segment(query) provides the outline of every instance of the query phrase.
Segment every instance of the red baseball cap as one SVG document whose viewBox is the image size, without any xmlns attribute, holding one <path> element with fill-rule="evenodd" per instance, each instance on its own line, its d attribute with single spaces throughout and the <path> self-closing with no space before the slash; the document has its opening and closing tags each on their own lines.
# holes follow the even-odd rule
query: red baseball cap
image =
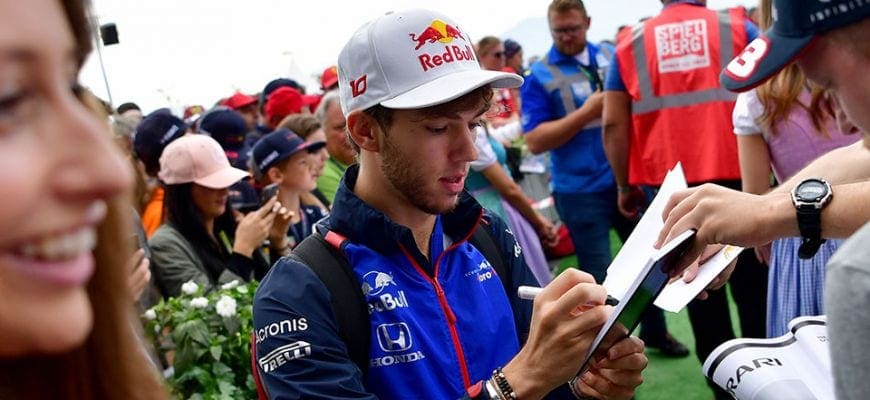
<svg viewBox="0 0 870 400">
<path fill-rule="evenodd" d="M 304 95 L 297 90 L 291 87 L 280 87 L 270 94 L 264 108 L 264 113 L 268 120 L 276 123 L 288 115 L 301 113 L 303 109 L 317 100 L 316 96 L 312 96 Z"/>
<path fill-rule="evenodd" d="M 333 65 L 325 69 L 321 75 L 321 90 L 326 91 L 333 89 L 338 82 L 337 66 Z"/>
<path fill-rule="evenodd" d="M 256 104 L 258 102 L 257 98 L 240 92 L 236 92 L 235 94 L 223 101 L 223 105 L 227 106 L 235 110 L 239 109 L 252 104 Z"/>
</svg>

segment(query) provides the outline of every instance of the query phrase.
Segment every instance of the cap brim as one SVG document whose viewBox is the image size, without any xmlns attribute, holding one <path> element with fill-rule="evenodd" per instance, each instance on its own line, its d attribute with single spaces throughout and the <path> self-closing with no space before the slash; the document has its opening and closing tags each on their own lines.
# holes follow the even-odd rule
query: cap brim
<svg viewBox="0 0 870 400">
<path fill-rule="evenodd" d="M 309 105 L 317 103 L 320 99 L 321 96 L 315 95 L 302 95 L 302 101 L 303 105 Z"/>
<path fill-rule="evenodd" d="M 515 88 L 521 86 L 523 82 L 523 78 L 515 74 L 497 71 L 481 70 L 469 70 L 452 73 L 433 80 L 410 90 L 392 99 L 380 103 L 385 107 L 396 109 L 410 109 L 423 108 L 445 103 L 460 97 L 480 87 L 489 84 L 496 88 Z"/>
<path fill-rule="evenodd" d="M 306 150 L 310 153 L 311 153 L 315 152 L 325 147 L 327 142 L 323 141 L 318 141 L 316 142 L 309 142 L 305 143 L 308 144 L 302 148 Z"/>
<path fill-rule="evenodd" d="M 227 188 L 242 179 L 250 175 L 245 171 L 229 166 L 200 179 L 193 181 L 198 185 L 213 189 L 222 189 Z"/>
<path fill-rule="evenodd" d="M 321 89 L 326 90 L 330 88 L 334 85 L 338 83 L 338 77 L 336 76 L 335 78 L 329 79 L 321 82 Z"/>
<path fill-rule="evenodd" d="M 748 45 L 747 50 L 751 47 L 763 52 L 759 57 L 754 54 L 749 58 L 745 52 L 731 61 L 722 72 L 719 80 L 726 89 L 736 92 L 743 92 L 751 89 L 761 84 L 795 60 L 813 39 L 812 35 L 797 38 L 778 35 L 772 29 Z"/>
<path fill-rule="evenodd" d="M 237 110 L 240 108 L 246 107 L 252 105 L 257 104 L 258 100 L 256 98 L 252 98 L 250 99 L 242 102 L 231 107 L 232 109 Z"/>
</svg>

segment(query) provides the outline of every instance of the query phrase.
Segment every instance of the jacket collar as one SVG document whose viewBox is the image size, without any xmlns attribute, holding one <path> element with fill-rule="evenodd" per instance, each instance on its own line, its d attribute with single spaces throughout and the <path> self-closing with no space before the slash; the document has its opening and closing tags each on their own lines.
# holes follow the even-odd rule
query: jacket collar
<svg viewBox="0 0 870 400">
<path fill-rule="evenodd" d="M 552 45 L 547 55 L 548 62 L 551 64 L 558 64 L 562 63 L 579 64 L 576 57 L 563 54 L 553 45 Z M 588 52 L 589 60 L 594 60 L 599 50 L 597 45 L 587 41 L 584 51 Z"/>
<path fill-rule="evenodd" d="M 392 254 L 399 251 L 398 243 L 403 246 L 416 257 L 426 259 L 419 253 L 410 229 L 394 222 L 388 217 L 359 198 L 353 191 L 359 171 L 359 165 L 355 164 L 348 167 L 343 176 L 336 194 L 332 209 L 325 223 L 327 228 L 346 237 L 350 242 L 363 245 L 384 254 Z M 471 234 L 481 218 L 483 209 L 471 195 L 464 191 L 460 195 L 459 202 L 453 211 L 439 216 L 445 234 L 455 242 L 466 240 Z"/>
</svg>

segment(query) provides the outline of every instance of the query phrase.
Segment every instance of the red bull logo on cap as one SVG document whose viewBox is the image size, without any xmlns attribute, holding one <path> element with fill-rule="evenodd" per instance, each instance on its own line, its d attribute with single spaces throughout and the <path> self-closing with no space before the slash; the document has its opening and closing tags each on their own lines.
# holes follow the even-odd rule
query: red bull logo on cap
<svg viewBox="0 0 870 400">
<path fill-rule="evenodd" d="M 456 44 L 450 45 L 455 39 L 466 40 L 462 32 L 459 28 L 440 20 L 433 20 L 431 24 L 424 29 L 421 33 L 409 33 L 411 41 L 415 43 L 414 50 L 419 51 L 425 44 L 444 44 L 442 53 L 440 46 L 437 52 L 433 53 L 425 52 L 417 56 L 424 72 L 447 63 L 458 61 L 476 61 L 475 56 L 472 48 L 466 43 L 463 48 Z"/>
</svg>

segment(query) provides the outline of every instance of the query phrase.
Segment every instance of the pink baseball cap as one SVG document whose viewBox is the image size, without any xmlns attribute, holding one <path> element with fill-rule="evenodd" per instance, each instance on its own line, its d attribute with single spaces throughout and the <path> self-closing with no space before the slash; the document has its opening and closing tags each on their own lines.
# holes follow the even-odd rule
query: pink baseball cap
<svg viewBox="0 0 870 400">
<path fill-rule="evenodd" d="M 160 170 L 158 176 L 166 184 L 175 184 L 194 183 L 212 189 L 224 189 L 244 178 L 249 176 L 247 172 L 231 166 L 223 150 L 216 140 L 208 136 L 200 134 L 189 134 L 173 141 L 165 148 L 160 158 Z"/>
</svg>

